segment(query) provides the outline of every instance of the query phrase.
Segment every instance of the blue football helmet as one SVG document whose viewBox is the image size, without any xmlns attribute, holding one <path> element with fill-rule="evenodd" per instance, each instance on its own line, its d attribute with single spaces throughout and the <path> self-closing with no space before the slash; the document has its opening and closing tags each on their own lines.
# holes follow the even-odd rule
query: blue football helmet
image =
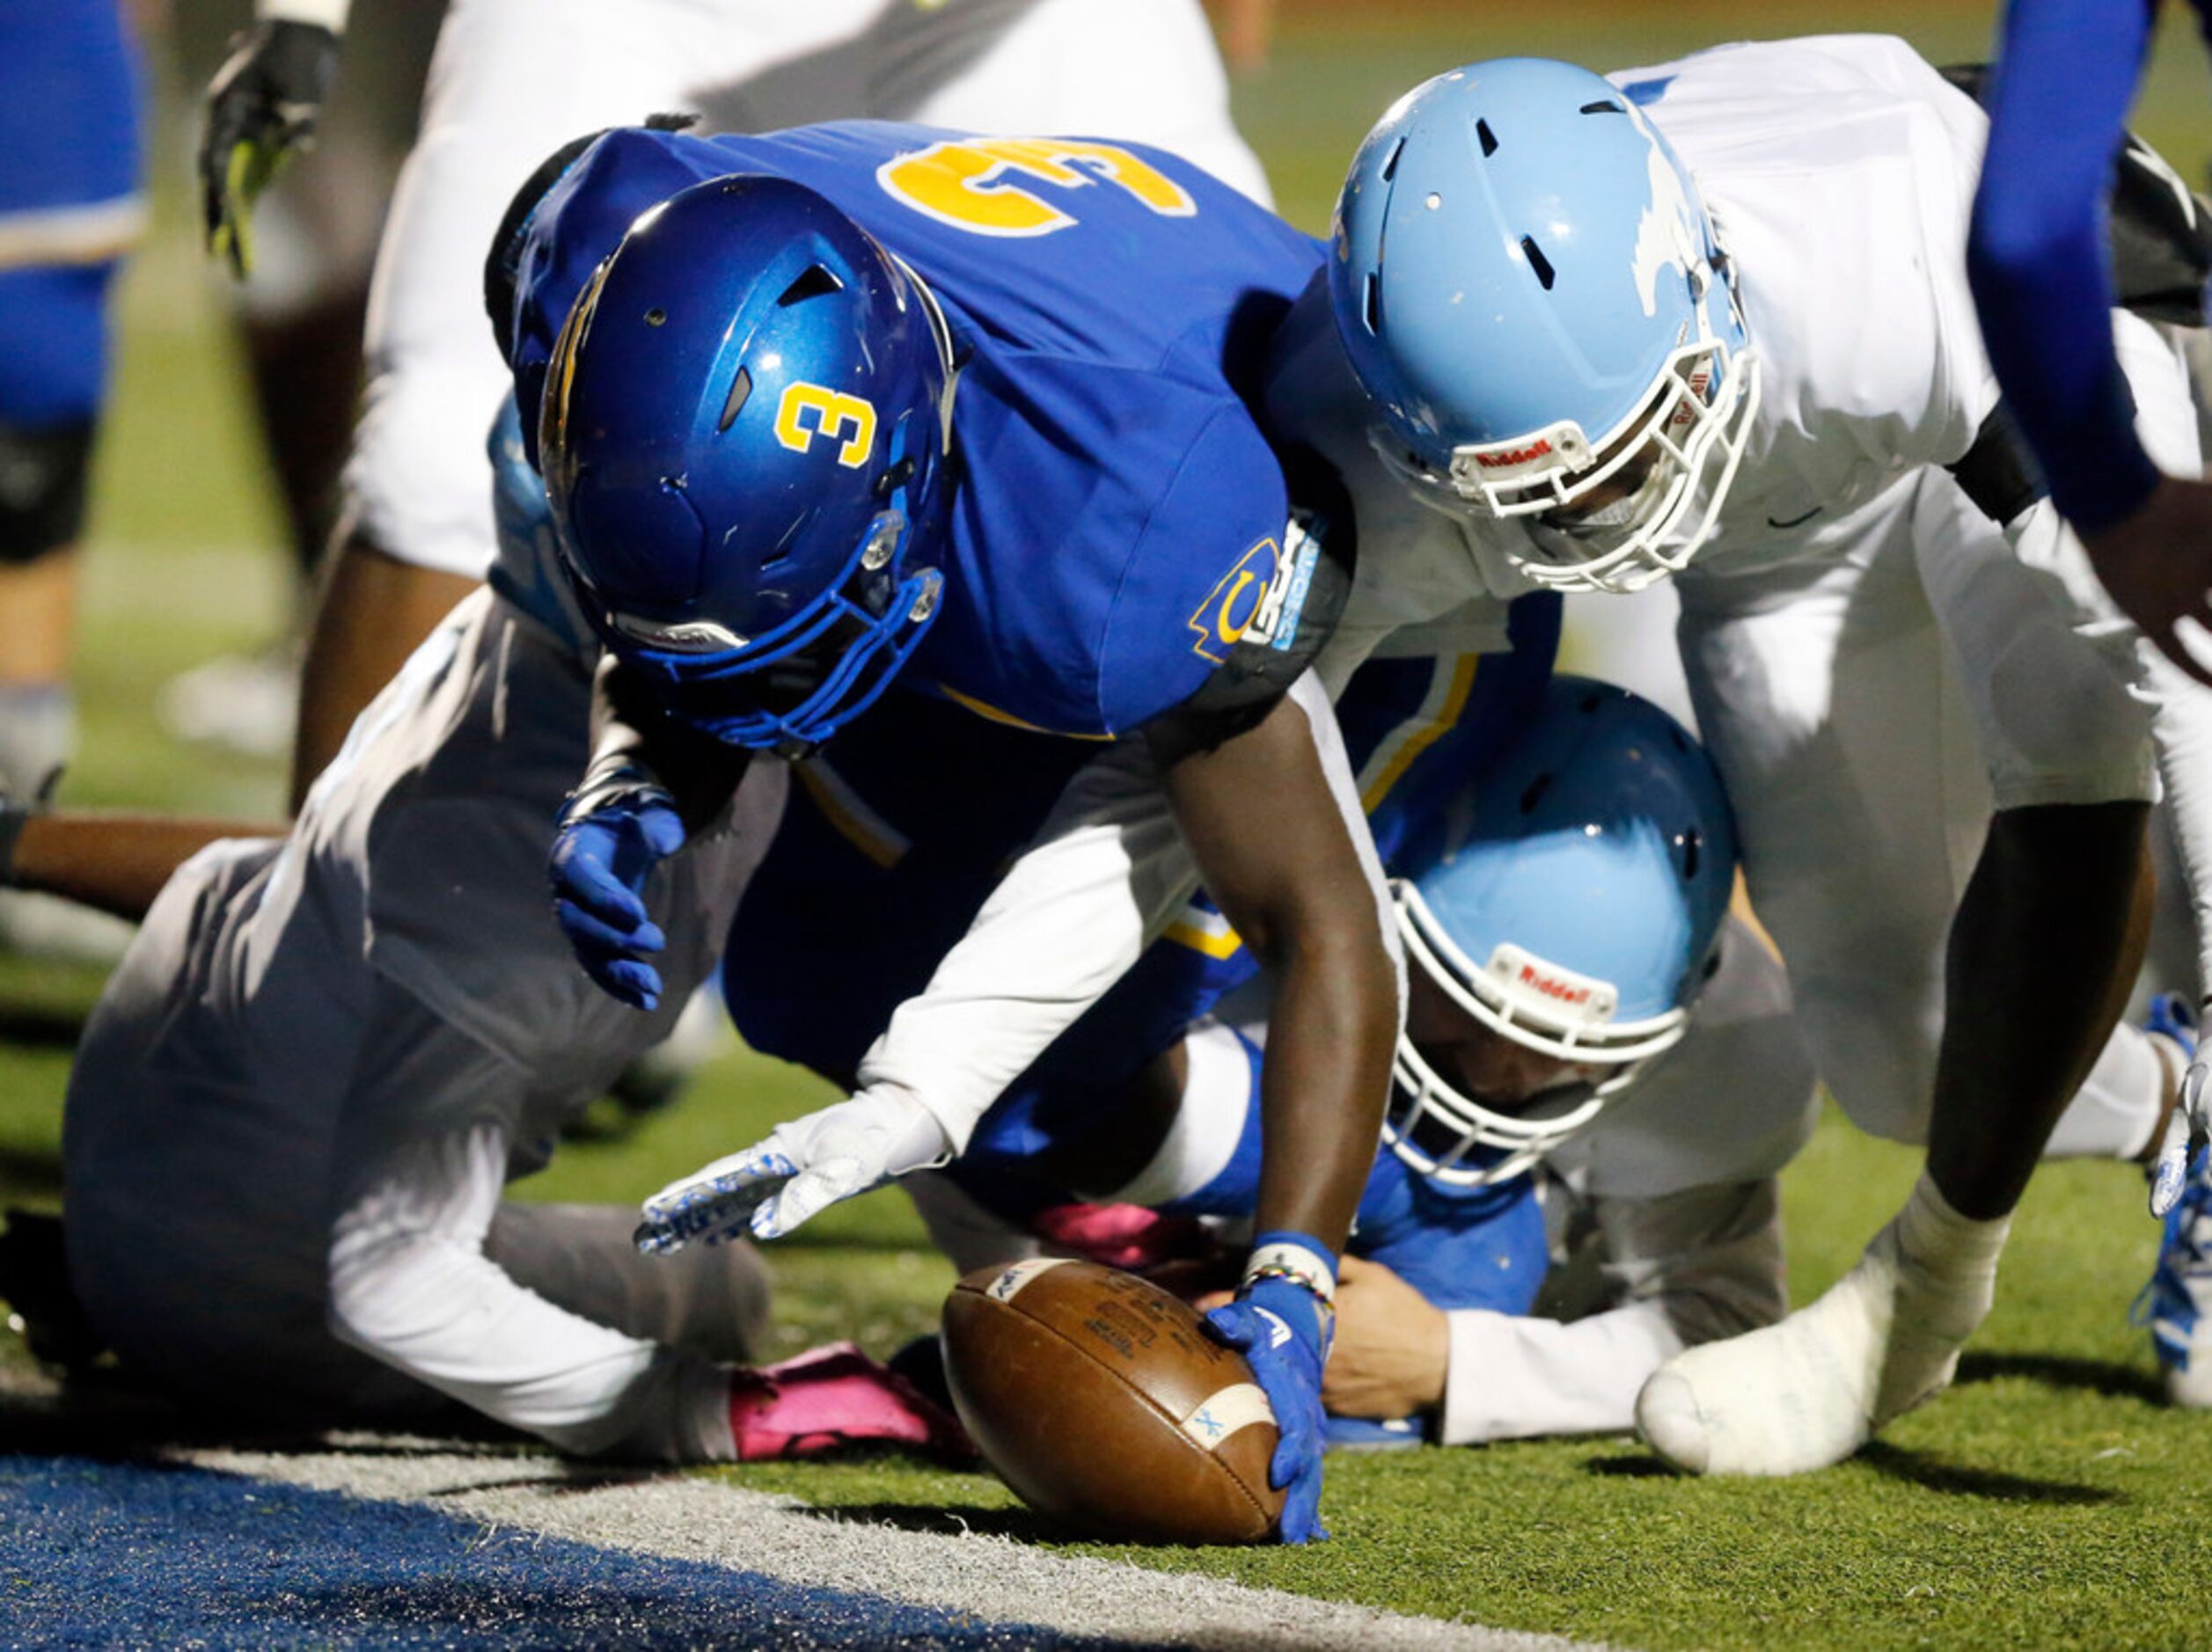
<svg viewBox="0 0 2212 1652">
<path fill-rule="evenodd" d="M 736 175 L 692 185 L 644 211 L 584 284 L 552 347 L 538 414 L 538 455 L 566 564 L 600 640 L 648 681 L 670 715 L 729 742 L 798 754 L 812 749 L 875 700 L 919 645 L 937 613 L 942 576 L 923 560 L 944 525 L 952 376 L 950 334 L 935 301 L 915 274 L 817 192 L 776 176 Z"/>
<path fill-rule="evenodd" d="M 1332 309 L 1348 355 L 1380 417 L 1372 436 L 1380 454 L 1431 503 L 1454 514 L 1520 520 L 1505 553 L 1534 582 L 1563 589 L 1630 591 L 1681 568 L 1703 539 L 1735 474 L 1757 406 L 1758 376 L 1720 237 L 1692 179 L 1637 102 L 1599 76 L 1569 64 L 1534 58 L 1476 62 L 1429 81 L 1402 98 L 1361 145 L 1338 201 L 1329 268 Z"/>
<path fill-rule="evenodd" d="M 1566 1064 L 1608 1069 L 1600 1080 L 1542 1092 L 1526 1112 L 1506 1115 L 1456 1088 L 1401 1034 L 1386 1140 L 1408 1166 L 1450 1187 L 1481 1187 L 1507 1179 L 1590 1123 L 1649 1059 L 1681 1041 L 1690 1006 L 1712 969 L 1738 864 L 1732 816 L 1718 775 L 1701 745 L 1665 712 L 1624 690 L 1579 677 L 1556 676 L 1533 720 L 1494 763 L 1461 784 L 1404 843 L 1390 887 L 1407 954 L 1458 1008 L 1496 1034 Z"/>
</svg>

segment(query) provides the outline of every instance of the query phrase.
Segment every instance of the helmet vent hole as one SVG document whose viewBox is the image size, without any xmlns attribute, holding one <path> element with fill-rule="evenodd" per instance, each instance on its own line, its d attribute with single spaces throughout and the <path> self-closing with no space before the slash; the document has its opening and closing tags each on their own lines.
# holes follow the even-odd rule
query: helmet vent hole
<svg viewBox="0 0 2212 1652">
<path fill-rule="evenodd" d="M 1578 113 L 1587 115 L 1608 113 L 1625 113 L 1625 110 L 1621 104 L 1611 100 L 1599 100 L 1581 106 Z"/>
<path fill-rule="evenodd" d="M 1385 160 L 1380 172 L 1381 180 L 1387 183 L 1393 179 L 1405 145 L 1405 141 L 1402 136 L 1393 147 Z"/>
<path fill-rule="evenodd" d="M 810 267 L 795 279 L 778 298 L 779 307 L 789 307 L 813 298 L 841 291 L 844 286 L 834 273 L 823 265 L 817 264 Z"/>
<path fill-rule="evenodd" d="M 1684 833 L 1681 841 L 1683 858 L 1681 874 L 1685 881 L 1695 880 L 1698 873 L 1702 847 L 1702 834 L 1694 828 Z"/>
<path fill-rule="evenodd" d="M 748 400 L 752 388 L 752 383 L 748 368 L 741 366 L 733 381 L 717 426 L 717 434 L 727 432 Z"/>
<path fill-rule="evenodd" d="M 1521 239 L 1520 245 L 1529 265 L 1544 289 L 1549 291 L 1556 281 L 1556 271 L 1532 237 L 1525 235 Z"/>
<path fill-rule="evenodd" d="M 648 309 L 644 315 L 644 320 L 648 326 L 657 328 L 664 325 L 667 318 L 666 311 L 658 306 Z"/>
<path fill-rule="evenodd" d="M 1483 156 L 1486 158 L 1493 155 L 1498 148 L 1498 141 L 1485 120 L 1478 119 L 1476 130 Z"/>
<path fill-rule="evenodd" d="M 1523 815 L 1534 814 L 1553 782 L 1554 776 L 1548 772 L 1534 778 L 1520 797 L 1519 808 Z"/>
<path fill-rule="evenodd" d="M 1378 273 L 1371 272 L 1365 277 L 1363 300 L 1363 318 L 1367 330 L 1371 334 L 1380 335 L 1380 283 Z"/>
</svg>

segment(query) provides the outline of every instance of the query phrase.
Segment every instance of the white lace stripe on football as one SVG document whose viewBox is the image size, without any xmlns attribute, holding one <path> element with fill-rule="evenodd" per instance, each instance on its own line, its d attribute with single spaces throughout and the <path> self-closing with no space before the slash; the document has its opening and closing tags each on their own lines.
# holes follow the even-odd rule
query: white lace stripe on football
<svg viewBox="0 0 2212 1652">
<path fill-rule="evenodd" d="M 1256 1385 L 1247 1382 L 1223 1388 L 1204 1400 L 1181 1422 L 1180 1428 L 1190 1437 L 1211 1451 L 1244 1427 L 1259 1422 L 1275 1423 L 1276 1418 L 1263 1392 Z"/>
<path fill-rule="evenodd" d="M 992 1280 L 985 1293 L 992 1298 L 1000 1302 L 1011 1301 L 1021 1290 L 1044 1271 L 1063 1265 L 1073 1258 L 1031 1258 L 1010 1265 Z"/>
</svg>

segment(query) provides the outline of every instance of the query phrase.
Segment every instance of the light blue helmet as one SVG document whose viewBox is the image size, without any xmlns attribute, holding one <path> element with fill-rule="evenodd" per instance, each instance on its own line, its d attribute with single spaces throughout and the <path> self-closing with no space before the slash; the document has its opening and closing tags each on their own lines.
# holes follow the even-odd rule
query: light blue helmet
<svg viewBox="0 0 2212 1652">
<path fill-rule="evenodd" d="M 1589 1123 L 1647 1061 L 1682 1038 L 1689 1008 L 1710 972 L 1732 889 L 1737 855 L 1732 814 L 1718 773 L 1701 745 L 1665 712 L 1621 688 L 1560 676 L 1532 722 L 1495 761 L 1441 800 L 1395 857 L 1392 892 L 1407 954 L 1460 1008 L 1497 1034 L 1566 1063 L 1609 1069 L 1600 1082 L 1552 1092 L 1520 1115 L 1501 1114 L 1454 1086 L 1402 1034 L 1386 1138 L 1406 1163 L 1447 1185 L 1477 1186 L 1505 1179 Z"/>
<path fill-rule="evenodd" d="M 1337 204 L 1329 268 L 1331 303 L 1349 358 L 1380 414 L 1373 436 L 1381 453 L 1432 502 L 1461 514 L 1524 519 L 1505 552 L 1531 581 L 1566 589 L 1633 590 L 1681 567 L 1699 545 L 1732 479 L 1757 403 L 1757 376 L 1724 249 L 1694 181 L 1637 102 L 1599 76 L 1569 64 L 1534 58 L 1474 63 L 1429 81 L 1399 99 L 1360 147 Z"/>
</svg>

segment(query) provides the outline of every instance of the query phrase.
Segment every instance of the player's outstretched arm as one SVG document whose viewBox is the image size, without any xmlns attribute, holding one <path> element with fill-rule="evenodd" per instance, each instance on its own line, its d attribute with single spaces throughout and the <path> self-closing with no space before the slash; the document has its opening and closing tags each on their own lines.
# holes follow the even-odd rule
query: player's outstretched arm
<svg viewBox="0 0 2212 1652">
<path fill-rule="evenodd" d="M 18 800 L 0 790 L 0 887 L 55 895 L 135 922 L 140 920 L 177 867 L 209 843 L 231 837 L 283 837 L 289 828 L 282 822 L 256 822 L 120 813 L 49 810 L 43 797 Z"/>
<path fill-rule="evenodd" d="M 1197 880 L 1145 742 L 1118 742 L 1078 773 L 1036 841 L 1016 861 L 919 996 L 902 1005 L 859 1067 L 860 1091 L 848 1100 L 780 1126 L 768 1138 L 669 1186 L 645 1203 L 636 1240 L 655 1254 L 748 1232 L 760 1239 L 780 1238 L 831 1203 L 962 1150 L 975 1125 L 1004 1089 L 1117 980 L 1187 898 Z"/>
<path fill-rule="evenodd" d="M 260 0 L 257 21 L 233 39 L 231 55 L 209 85 L 198 164 L 208 246 L 241 280 L 250 274 L 253 260 L 252 214 L 255 202 L 292 154 L 309 147 L 336 71 L 348 0 Z"/>
<path fill-rule="evenodd" d="M 1216 747 L 1181 756 L 1166 767 L 1166 790 L 1210 895 L 1276 983 L 1269 1052 L 1262 1083 L 1263 1152 L 1253 1257 L 1235 1301 L 1208 1316 L 1220 1336 L 1245 1353 L 1276 1414 L 1281 1437 L 1270 1478 L 1289 1490 L 1280 1528 L 1285 1541 L 1300 1543 L 1327 1536 L 1318 1519 L 1322 1433 L 1321 1381 L 1333 1334 L 1336 1263 L 1373 1160 L 1388 1089 L 1400 1005 L 1400 969 L 1380 873 L 1328 705 L 1310 673 L 1254 726 Z"/>
<path fill-rule="evenodd" d="M 2001 61 L 1991 88 L 1989 144 L 1974 210 L 1967 264 L 1990 362 L 2059 508 L 2081 534 L 2099 578 L 2115 602 L 2179 668 L 2210 684 L 2212 669 L 2193 659 L 2174 628 L 2184 617 L 2204 625 L 2212 614 L 2212 489 L 2161 477 L 2134 429 L 2134 406 L 2118 362 L 2110 324 L 2116 295 L 2105 222 L 2113 165 L 2149 43 L 2152 7 L 2103 5 L 2100 0 L 2012 0 L 2005 18 Z"/>
<path fill-rule="evenodd" d="M 1331 711 L 1310 674 L 1251 728 L 1216 747 L 1182 757 L 1164 771 L 1168 798 L 1207 891 L 1256 958 L 1274 975 L 1276 997 L 1261 1097 L 1265 1144 L 1255 1227 L 1305 1232 L 1332 1250 L 1341 1247 L 1373 1161 L 1388 1090 L 1398 1016 L 1400 965 L 1380 871 L 1352 787 Z"/>
</svg>

